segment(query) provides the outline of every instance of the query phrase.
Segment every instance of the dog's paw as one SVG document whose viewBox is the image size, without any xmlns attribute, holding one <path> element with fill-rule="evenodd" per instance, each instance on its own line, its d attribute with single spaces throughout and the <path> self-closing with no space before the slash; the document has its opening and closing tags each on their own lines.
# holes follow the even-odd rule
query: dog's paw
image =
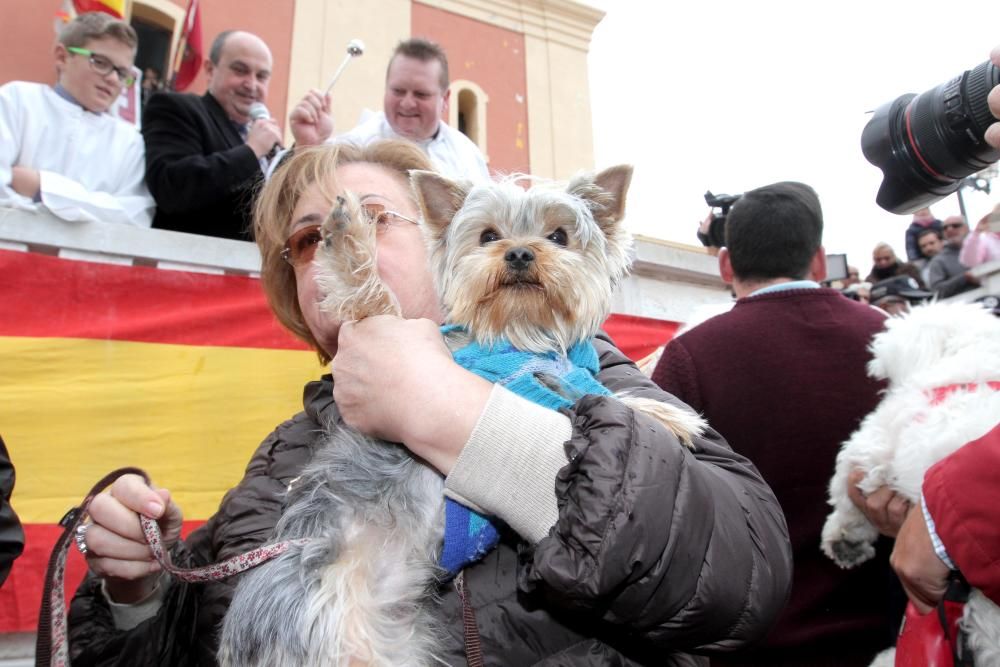
<svg viewBox="0 0 1000 667">
<path fill-rule="evenodd" d="M 874 557 L 875 549 L 870 542 L 841 539 L 823 543 L 823 552 L 842 568 L 847 569 L 855 567 Z"/>
<path fill-rule="evenodd" d="M 321 225 L 322 246 L 318 254 L 327 270 L 340 276 L 342 280 L 356 280 L 358 275 L 366 271 L 374 270 L 375 244 L 375 236 L 371 225 L 367 223 L 357 201 L 352 197 L 348 199 L 339 195 L 334 206 Z"/>
<path fill-rule="evenodd" d="M 357 320 L 380 314 L 400 315 L 401 310 L 393 294 L 383 282 L 377 272 L 375 226 L 367 219 L 356 198 L 349 194 L 345 197 L 338 196 L 334 207 L 321 225 L 322 241 L 315 258 L 319 268 L 315 276 L 322 295 L 321 308 L 338 320 Z"/>
</svg>

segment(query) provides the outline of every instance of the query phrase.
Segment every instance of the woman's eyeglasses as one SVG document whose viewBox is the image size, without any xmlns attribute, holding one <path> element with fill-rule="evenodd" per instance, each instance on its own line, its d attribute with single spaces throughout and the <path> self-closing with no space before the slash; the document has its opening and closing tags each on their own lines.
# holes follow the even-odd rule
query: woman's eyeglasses
<svg viewBox="0 0 1000 667">
<path fill-rule="evenodd" d="M 293 267 L 312 261 L 318 244 L 322 239 L 320 225 L 312 225 L 301 228 L 288 238 L 280 256 Z M 420 224 L 415 220 L 392 210 L 387 210 L 385 205 L 371 203 L 361 205 L 370 222 L 376 225 L 378 232 L 383 232 L 399 221 L 415 224 Z"/>
<path fill-rule="evenodd" d="M 118 79 L 126 88 L 132 85 L 135 81 L 135 77 L 130 69 L 115 66 L 111 60 L 104 56 L 93 52 L 87 49 L 76 47 L 67 47 L 67 51 L 77 55 L 88 57 L 92 70 L 101 75 L 106 75 L 114 71 Z"/>
</svg>

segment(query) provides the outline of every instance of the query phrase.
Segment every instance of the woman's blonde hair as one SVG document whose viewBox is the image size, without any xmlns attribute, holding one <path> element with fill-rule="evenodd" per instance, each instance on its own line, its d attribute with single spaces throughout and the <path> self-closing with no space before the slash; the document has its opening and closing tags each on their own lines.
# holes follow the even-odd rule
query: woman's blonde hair
<svg viewBox="0 0 1000 667">
<path fill-rule="evenodd" d="M 311 185 L 318 184 L 323 195 L 333 202 L 337 191 L 335 173 L 338 166 L 349 163 L 368 163 L 382 166 L 408 181 L 410 170 L 434 170 L 427 156 L 412 143 L 398 140 L 386 140 L 359 146 L 352 144 L 322 145 L 299 149 L 278 168 L 259 193 L 254 208 L 253 223 L 256 241 L 261 255 L 261 283 L 271 308 L 282 325 L 317 351 L 322 364 L 331 361 L 307 326 L 299 305 L 294 269 L 280 256 L 289 235 L 292 215 L 301 197 Z"/>
</svg>

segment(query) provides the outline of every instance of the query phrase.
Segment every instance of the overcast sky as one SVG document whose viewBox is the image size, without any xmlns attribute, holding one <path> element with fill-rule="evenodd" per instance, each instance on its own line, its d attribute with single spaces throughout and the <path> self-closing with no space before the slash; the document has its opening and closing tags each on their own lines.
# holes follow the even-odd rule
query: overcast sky
<svg viewBox="0 0 1000 667">
<path fill-rule="evenodd" d="M 871 248 L 879 241 L 888 241 L 905 257 L 904 232 L 911 218 L 884 213 L 874 201 L 882 173 L 863 158 L 859 137 L 871 110 L 905 93 L 921 93 L 988 59 L 991 48 L 1000 41 L 1000 1 L 967 0 L 954 3 L 893 0 L 826 2 L 709 0 L 679 3 L 632 0 L 587 0 L 607 13 L 594 32 L 589 59 L 596 167 L 601 168 L 625 161 L 637 168 L 628 202 L 628 224 L 634 233 L 698 245 L 694 232 L 707 212 L 703 192 L 735 193 L 780 180 L 798 180 L 812 185 L 820 195 L 825 217 L 824 241 L 828 252 L 845 252 L 864 277 L 871 265 Z M 966 194 L 967 212 L 973 224 L 1000 199 L 1000 178 L 991 195 Z M 931 207 L 939 219 L 960 211 L 955 195 Z"/>
</svg>

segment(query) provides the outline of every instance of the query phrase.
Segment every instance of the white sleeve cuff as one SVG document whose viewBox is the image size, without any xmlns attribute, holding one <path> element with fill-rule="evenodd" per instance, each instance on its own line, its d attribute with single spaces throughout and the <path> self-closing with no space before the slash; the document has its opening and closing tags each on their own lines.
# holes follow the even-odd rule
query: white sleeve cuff
<svg viewBox="0 0 1000 667">
<path fill-rule="evenodd" d="M 570 419 L 563 414 L 537 405 L 499 385 L 494 385 L 488 402 L 463 450 L 446 480 L 446 495 L 456 501 L 482 513 L 500 518 L 525 539 L 534 544 L 546 536 L 558 518 L 555 490 L 555 479 L 558 472 L 568 461 L 563 447 L 573 434 Z"/>
<path fill-rule="evenodd" d="M 169 576 L 164 576 L 162 574 L 151 592 L 144 598 L 137 602 L 129 604 L 117 603 L 112 601 L 106 590 L 105 581 L 102 580 L 100 590 L 108 604 L 115 626 L 119 630 L 130 630 L 146 620 L 156 615 L 160 608 L 171 580 Z"/>
<path fill-rule="evenodd" d="M 958 569 L 950 558 L 942 541 L 936 531 L 935 523 L 926 505 L 923 495 L 920 498 L 921 508 L 927 529 L 932 542 L 935 553 L 939 558 L 949 569 L 954 570 Z"/>
</svg>

